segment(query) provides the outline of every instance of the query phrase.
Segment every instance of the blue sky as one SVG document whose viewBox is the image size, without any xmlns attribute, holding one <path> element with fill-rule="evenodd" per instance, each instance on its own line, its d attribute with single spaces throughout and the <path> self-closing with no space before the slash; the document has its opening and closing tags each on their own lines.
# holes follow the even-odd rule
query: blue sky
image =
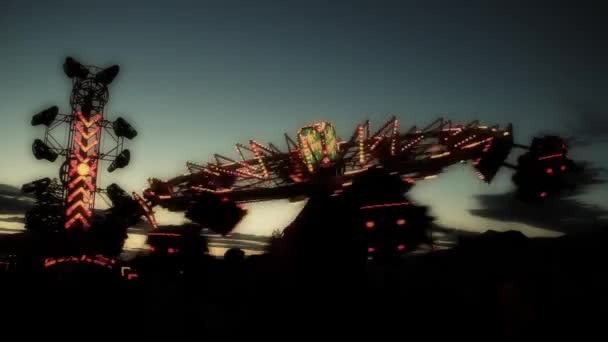
<svg viewBox="0 0 608 342">
<path fill-rule="evenodd" d="M 323 119 L 335 122 L 341 137 L 349 136 L 357 123 L 367 118 L 377 125 L 394 113 L 404 126 L 429 123 L 440 115 L 458 121 L 477 119 L 489 124 L 514 123 L 516 139 L 525 145 L 538 132 L 554 132 L 566 135 L 586 135 L 589 130 L 578 118 L 582 107 L 602 108 L 607 92 L 606 44 L 602 33 L 602 11 L 580 4 L 569 8 L 559 2 L 475 1 L 308 1 L 61 1 L 3 0 L 0 5 L 0 145 L 5 154 L 0 163 L 0 183 L 16 185 L 45 176 L 56 176 L 58 166 L 35 160 L 30 151 L 32 139 L 43 136 L 42 129 L 28 126 L 30 115 L 53 104 L 67 112 L 70 84 L 60 68 L 63 60 L 68 54 L 88 64 L 104 66 L 119 63 L 123 69 L 110 90 L 108 117 L 125 116 L 141 133 L 130 145 L 132 160 L 130 167 L 102 177 L 103 182 L 115 181 L 130 190 L 142 190 L 148 177 L 170 177 L 183 172 L 186 161 L 208 161 L 215 152 L 233 156 L 234 144 L 252 139 L 281 143 L 283 132 L 295 133 L 300 126 Z M 456 166 L 439 179 L 417 186 L 412 195 L 431 207 L 445 225 L 485 227 L 493 224 L 506 227 L 511 223 L 493 223 L 471 216 L 467 210 L 477 206 L 474 194 L 507 192 L 511 187 L 509 170 L 503 170 L 493 185 L 482 184 L 467 166 Z M 604 166 L 608 163 L 601 141 L 572 152 Z M 588 202 L 602 203 L 607 191 L 600 187 L 585 197 Z M 274 216 L 266 211 L 259 217 Z"/>
</svg>

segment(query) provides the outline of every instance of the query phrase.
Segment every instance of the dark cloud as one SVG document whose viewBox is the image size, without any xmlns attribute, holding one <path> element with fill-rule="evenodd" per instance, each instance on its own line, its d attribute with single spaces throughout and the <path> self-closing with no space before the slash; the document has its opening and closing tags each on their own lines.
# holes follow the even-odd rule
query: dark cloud
<svg viewBox="0 0 608 342">
<path fill-rule="evenodd" d="M 573 130 L 582 137 L 586 137 L 590 139 L 604 141 L 608 141 L 608 110 L 585 110 L 578 116 L 573 124 Z"/>
<path fill-rule="evenodd" d="M 567 117 L 563 119 L 564 128 L 569 137 L 566 139 L 571 147 L 586 147 L 595 143 L 603 143 L 608 142 L 608 109 L 603 106 L 592 104 L 574 103 L 576 104 L 567 106 L 571 108 L 570 111 L 577 114 Z"/>
<path fill-rule="evenodd" d="M 0 214 L 16 214 L 14 215 L 23 214 L 34 204 L 34 202 L 26 199 L 20 198 L 14 196 L 0 195 Z"/>
<path fill-rule="evenodd" d="M 540 228 L 563 233 L 579 233 L 608 227 L 608 210 L 598 206 L 585 203 L 575 198 L 564 198 L 550 199 L 542 203 L 534 204 L 523 202 L 515 198 L 515 193 L 505 193 L 503 194 L 481 195 L 475 196 L 482 208 L 470 210 L 473 215 L 490 219 L 506 222 L 514 222 L 526 224 Z"/>
<path fill-rule="evenodd" d="M 571 172 L 568 182 L 574 185 L 573 190 L 563 193 L 561 197 L 549 199 L 540 203 L 529 203 L 518 200 L 514 193 L 478 195 L 476 198 L 480 205 L 479 209 L 469 210 L 473 215 L 505 222 L 518 222 L 545 229 L 563 233 L 572 233 L 608 227 L 608 210 L 596 205 L 588 204 L 575 197 L 587 193 L 592 187 L 606 183 L 606 179 L 602 177 L 607 173 L 605 169 L 593 166 L 591 162 L 579 162 L 576 169 Z"/>
<path fill-rule="evenodd" d="M 574 170 L 569 174 L 569 179 L 567 181 L 575 186 L 573 190 L 563 195 L 569 197 L 586 193 L 589 189 L 591 187 L 607 183 L 606 175 L 608 171 L 606 168 L 594 166 L 593 163 L 585 161 L 578 161 Z"/>
<path fill-rule="evenodd" d="M 11 195 L 9 196 L 19 195 L 21 192 L 19 188 L 10 185 L 4 184 L 0 184 L 0 195 Z"/>
<path fill-rule="evenodd" d="M 16 214 L 14 215 L 24 214 L 33 204 L 32 197 L 22 194 L 20 189 L 16 187 L 10 185 L 4 184 L 0 184 L 0 214 Z"/>
</svg>

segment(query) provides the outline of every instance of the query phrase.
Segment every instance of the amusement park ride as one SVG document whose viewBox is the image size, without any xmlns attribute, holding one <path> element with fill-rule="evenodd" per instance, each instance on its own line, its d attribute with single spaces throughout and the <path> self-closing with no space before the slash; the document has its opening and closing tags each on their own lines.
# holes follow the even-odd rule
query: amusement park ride
<svg viewBox="0 0 608 342">
<path fill-rule="evenodd" d="M 534 138 L 530 147 L 514 144 L 512 125 L 504 127 L 481 125 L 477 120 L 463 125 L 439 118 L 425 128 L 412 127 L 403 131 L 397 118 L 393 117 L 373 132 L 369 120 L 359 124 L 347 139 L 339 138 L 334 125 L 326 121 L 302 127 L 293 139 L 285 133 L 286 150 L 282 150 L 271 143 L 266 145 L 253 140 L 246 144 L 236 144 L 236 158 L 214 154 L 214 161 L 205 164 L 187 163 L 188 173 L 168 180 L 149 179 L 149 186 L 141 196 L 134 192 L 131 196 L 114 184 L 104 191 L 115 206 L 109 211 L 129 226 L 143 216 L 156 228 L 152 207 L 160 206 L 172 211 L 182 211 L 194 222 L 222 234 L 228 234 L 245 214 L 237 203 L 278 199 L 295 199 L 309 197 L 322 186 L 331 196 L 338 197 L 370 170 L 379 170 L 399 179 L 403 186 L 397 197 L 361 196 L 357 202 L 366 219 L 362 224 L 370 231 L 377 230 L 385 210 L 405 210 L 388 225 L 393 230 L 415 229 L 416 221 L 420 225 L 429 224 L 424 211 L 411 211 L 415 206 L 403 194 L 418 181 L 434 178 L 450 165 L 470 162 L 481 180 L 490 184 L 501 167 L 505 166 L 516 170 L 513 178 L 519 196 L 524 200 L 535 201 L 558 195 L 567 185 L 565 179 L 573 164 L 567 157 L 568 148 L 561 138 L 552 135 Z M 33 116 L 32 125 L 46 125 L 45 139 L 34 141 L 33 150 L 36 158 L 54 161 L 60 155 L 66 158 L 60 173 L 61 186 L 46 179 L 24 185 L 24 190 L 55 199 L 55 221 L 61 221 L 65 230 L 87 230 L 91 225 L 96 193 L 100 192 L 96 185 L 99 161 L 111 161 L 109 172 L 127 166 L 130 155 L 129 150 L 123 149 L 123 139 L 133 139 L 138 133 L 122 118 L 111 122 L 105 119 L 103 109 L 108 99 L 108 86 L 119 71 L 118 65 L 103 70 L 84 66 L 69 57 L 64 64 L 65 74 L 74 81 L 71 99 L 72 114 L 60 115 L 56 106 Z M 70 126 L 67 146 L 61 146 L 51 134 L 56 127 L 64 123 Z M 116 144 L 109 152 L 100 152 L 101 133 L 105 130 Z M 526 150 L 519 158 L 516 166 L 505 161 L 514 147 Z M 410 248 L 410 241 L 393 241 L 390 248 L 400 251 Z M 369 245 L 368 252 L 375 253 L 378 247 Z"/>
<path fill-rule="evenodd" d="M 104 109 L 109 97 L 108 87 L 120 71 L 118 65 L 102 69 L 92 66 L 84 66 L 72 58 L 67 57 L 63 66 L 65 74 L 72 80 L 73 87 L 70 99 L 71 114 L 60 114 L 57 106 L 50 107 L 33 116 L 30 123 L 34 126 L 45 125 L 44 140 L 36 139 L 32 146 L 33 155 L 39 160 L 43 159 L 53 162 L 61 155 L 64 159 L 59 174 L 61 184 L 46 178 L 26 184 L 21 188 L 24 192 L 35 193 L 38 198 L 38 205 L 26 215 L 26 224 L 30 226 L 38 226 L 42 223 L 51 230 L 85 231 L 91 228 L 95 206 L 96 194 L 107 194 L 110 199 L 114 197 L 112 191 L 117 185 L 110 186 L 107 192 L 97 187 L 100 161 L 110 162 L 108 173 L 127 166 L 130 160 L 130 151 L 124 148 L 124 139 L 133 139 L 137 134 L 136 130 L 122 118 L 117 118 L 114 122 L 107 120 Z M 55 136 L 60 127 L 67 128 L 67 142 L 61 143 Z M 102 139 L 112 141 L 113 145 L 108 151 L 101 151 Z M 49 208 L 58 208 L 52 211 L 49 215 Z"/>
<path fill-rule="evenodd" d="M 216 154 L 213 162 L 205 164 L 187 163 L 188 173 L 165 181 L 150 179 L 150 187 L 143 192 L 144 202 L 140 201 L 149 214 L 152 207 L 158 205 L 173 211 L 186 211 L 186 216 L 205 226 L 214 226 L 207 218 L 232 208 L 231 203 L 309 197 L 320 183 L 335 196 L 339 196 L 370 171 L 380 169 L 386 174 L 400 179 L 404 186 L 374 190 L 376 180 L 370 180 L 367 189 L 357 200 L 364 226 L 368 232 L 368 253 L 379 255 L 379 248 L 402 252 L 421 243 L 431 243 L 428 232 L 431 219 L 426 214 L 426 208 L 409 201 L 404 194 L 418 181 L 435 178 L 447 167 L 454 164 L 470 162 L 481 180 L 489 184 L 502 166 L 517 170 L 513 179 L 518 188 L 517 193 L 522 200 L 535 201 L 557 195 L 567 184 L 565 176 L 574 164 L 567 157 L 567 146 L 561 138 L 554 136 L 535 137 L 530 147 L 514 144 L 512 124 L 505 127 L 482 125 L 476 121 L 465 124 L 457 124 L 441 118 L 421 129 L 414 126 L 402 133 L 397 118 L 393 117 L 372 133 L 369 120 L 359 124 L 347 140 L 339 139 L 334 126 L 328 122 L 315 123 L 299 130 L 295 139 L 285 134 L 286 150 L 282 151 L 270 142 L 267 146 L 251 139 L 248 146 L 236 144 L 237 159 Z M 505 161 L 514 147 L 528 150 L 519 157 L 517 167 Z M 209 194 L 217 195 L 222 200 L 207 210 L 201 210 L 201 203 L 209 203 Z M 214 229 L 225 235 L 238 221 Z M 372 241 L 380 235 L 386 241 Z M 207 215 L 196 215 L 202 211 Z"/>
<path fill-rule="evenodd" d="M 571 162 L 567 157 L 567 147 L 560 137 L 548 136 L 535 139 L 530 147 L 514 144 L 512 127 L 484 126 L 475 121 L 467 124 L 455 124 L 448 120 L 438 119 L 423 129 L 412 127 L 404 133 L 400 132 L 398 120 L 393 117 L 371 135 L 369 121 L 359 124 L 348 140 L 340 140 L 333 125 L 326 121 L 301 128 L 295 141 L 285 133 L 287 151 L 282 151 L 272 144 L 264 145 L 251 139 L 248 147 L 242 144 L 235 144 L 239 158 L 235 159 L 216 154 L 215 161 L 205 164 L 186 163 L 189 173 L 165 181 L 150 179 L 150 187 L 142 192 L 147 203 L 178 211 L 186 210 L 193 199 L 202 194 L 209 193 L 220 195 L 225 201 L 246 202 L 306 196 L 320 175 L 331 178 L 331 184 L 338 193 L 352 184 L 356 177 L 371 168 L 381 168 L 393 175 L 397 175 L 406 183 L 411 185 L 418 181 L 435 178 L 445 168 L 453 164 L 472 161 L 473 167 L 481 180 L 490 183 L 502 166 L 517 169 L 516 183 L 520 184 L 519 194 L 526 199 L 542 198 L 551 195 L 557 195 L 562 186 L 560 175 L 566 172 Z M 529 150 L 520 157 L 518 167 L 504 162 L 514 146 Z M 533 178 L 533 185 L 528 181 Z"/>
</svg>

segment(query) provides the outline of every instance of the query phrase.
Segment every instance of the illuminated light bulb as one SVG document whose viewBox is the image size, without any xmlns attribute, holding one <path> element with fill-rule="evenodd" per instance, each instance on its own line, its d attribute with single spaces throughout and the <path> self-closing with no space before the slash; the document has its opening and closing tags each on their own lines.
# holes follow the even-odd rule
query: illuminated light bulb
<svg viewBox="0 0 608 342">
<path fill-rule="evenodd" d="M 375 222 L 373 221 L 367 221 L 365 224 L 366 228 L 370 229 L 370 230 L 374 228 L 375 226 Z"/>
<path fill-rule="evenodd" d="M 77 167 L 77 173 L 81 176 L 86 176 L 90 174 L 90 168 L 87 164 L 83 163 L 79 163 Z"/>
<path fill-rule="evenodd" d="M 167 249 L 168 254 L 174 254 L 176 252 L 174 248 L 168 248 L 168 251 Z"/>
<path fill-rule="evenodd" d="M 547 193 L 546 192 L 542 192 L 538 195 L 542 198 L 543 198 L 547 196 Z"/>
<path fill-rule="evenodd" d="M 546 171 L 547 174 L 552 175 L 554 174 L 554 172 L 552 168 L 547 168 Z"/>
<path fill-rule="evenodd" d="M 566 170 L 566 166 L 564 165 L 563 164 L 560 168 L 561 171 L 565 171 Z"/>
<path fill-rule="evenodd" d="M 406 246 L 402 244 L 401 244 L 397 246 L 397 250 L 402 251 L 406 249 Z"/>
<path fill-rule="evenodd" d="M 364 153 L 364 130 L 362 125 L 359 125 L 358 128 L 359 151 L 359 162 L 362 164 L 364 164 L 365 160 Z"/>
<path fill-rule="evenodd" d="M 375 252 L 376 249 L 373 247 L 368 247 L 368 253 L 372 253 Z"/>
<path fill-rule="evenodd" d="M 406 220 L 402 218 L 401 218 L 397 220 L 396 223 L 397 225 L 402 226 L 406 224 Z"/>
<path fill-rule="evenodd" d="M 224 202 L 228 202 L 231 200 L 227 197 L 222 197 L 221 201 Z"/>
<path fill-rule="evenodd" d="M 392 134 L 393 136 L 391 143 L 391 155 L 395 155 L 396 135 L 397 137 L 398 129 L 398 120 L 395 120 L 393 124 L 393 130 Z"/>
</svg>

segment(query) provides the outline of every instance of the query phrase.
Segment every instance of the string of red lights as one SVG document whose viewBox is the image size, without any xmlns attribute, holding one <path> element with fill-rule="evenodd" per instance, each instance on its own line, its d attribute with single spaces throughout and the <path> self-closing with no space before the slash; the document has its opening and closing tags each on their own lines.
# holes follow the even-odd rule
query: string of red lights
<svg viewBox="0 0 608 342">
<path fill-rule="evenodd" d="M 99 135 L 101 128 L 98 123 L 102 120 L 101 114 L 94 115 L 88 120 L 81 111 L 77 111 L 75 117 L 76 119 L 73 124 L 74 130 L 74 135 L 73 139 L 76 146 L 73 150 L 73 155 L 69 163 L 70 168 L 68 172 L 69 181 L 68 186 L 68 193 L 66 199 L 66 218 L 65 229 L 71 229 L 77 226 L 85 229 L 90 227 L 90 220 L 93 214 L 94 199 L 94 195 L 96 188 L 96 183 L 98 163 L 99 144 L 100 142 Z"/>
</svg>

